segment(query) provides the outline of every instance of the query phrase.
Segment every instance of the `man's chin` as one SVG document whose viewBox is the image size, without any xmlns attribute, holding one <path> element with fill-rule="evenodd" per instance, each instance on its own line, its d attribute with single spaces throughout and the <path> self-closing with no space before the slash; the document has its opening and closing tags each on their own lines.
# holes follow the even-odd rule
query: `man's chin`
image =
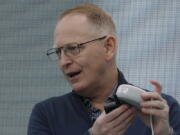
<svg viewBox="0 0 180 135">
<path fill-rule="evenodd" d="M 86 89 L 82 87 L 79 87 L 75 86 L 77 87 L 73 86 L 75 87 L 72 86 L 74 92 L 75 92 L 79 95 L 83 96 L 86 95 Z"/>
<path fill-rule="evenodd" d="M 72 87 L 73 89 L 73 91 L 77 92 L 75 93 L 80 93 L 84 91 L 84 89 L 77 87 Z"/>
</svg>

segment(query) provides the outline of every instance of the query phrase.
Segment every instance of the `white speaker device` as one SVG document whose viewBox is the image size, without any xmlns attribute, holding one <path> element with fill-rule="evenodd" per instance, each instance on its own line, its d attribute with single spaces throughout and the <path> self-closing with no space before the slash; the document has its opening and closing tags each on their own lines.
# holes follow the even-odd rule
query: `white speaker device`
<svg viewBox="0 0 180 135">
<path fill-rule="evenodd" d="M 127 103 L 131 105 L 136 107 L 136 108 L 140 109 L 140 102 L 144 101 L 143 100 L 140 96 L 140 94 L 146 92 L 146 91 L 142 89 L 131 85 L 123 84 L 121 85 L 117 88 L 117 90 L 116 95 L 118 99 Z"/>
<path fill-rule="evenodd" d="M 146 91 L 142 89 L 131 85 L 123 84 L 121 85 L 117 88 L 116 95 L 119 101 L 122 101 L 131 105 L 134 106 L 139 109 L 141 108 L 140 106 L 140 102 L 144 101 L 143 100 L 140 95 L 141 94 L 145 92 L 146 92 Z M 150 123 L 152 134 L 153 135 L 154 135 L 154 132 L 152 119 L 152 115 L 150 113 Z"/>
</svg>

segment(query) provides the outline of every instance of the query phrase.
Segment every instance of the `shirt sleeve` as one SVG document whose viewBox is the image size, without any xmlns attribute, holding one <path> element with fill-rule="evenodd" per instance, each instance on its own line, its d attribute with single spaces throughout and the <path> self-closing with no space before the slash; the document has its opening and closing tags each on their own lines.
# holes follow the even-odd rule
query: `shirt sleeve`
<svg viewBox="0 0 180 135">
<path fill-rule="evenodd" d="M 168 97 L 169 111 L 169 119 L 170 125 L 172 128 L 172 135 L 180 135 L 180 106 L 177 100 L 176 100 L 170 96 Z"/>
</svg>

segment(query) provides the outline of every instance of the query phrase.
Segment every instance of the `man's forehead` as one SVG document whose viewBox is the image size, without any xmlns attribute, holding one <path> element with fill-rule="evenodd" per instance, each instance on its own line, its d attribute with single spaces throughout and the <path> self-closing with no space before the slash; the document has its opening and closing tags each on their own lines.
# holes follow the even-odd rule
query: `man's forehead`
<svg viewBox="0 0 180 135">
<path fill-rule="evenodd" d="M 59 21 L 63 21 L 66 20 L 64 21 L 71 20 L 69 21 L 73 20 L 76 20 L 87 21 L 88 19 L 86 15 L 79 13 L 72 13 L 70 14 L 69 14 L 60 19 Z"/>
<path fill-rule="evenodd" d="M 89 22 L 86 16 L 81 14 L 72 14 L 65 16 L 60 20 L 58 21 L 57 26 L 57 27 L 63 25 L 64 26 L 65 25 L 69 25 L 67 24 L 71 25 L 73 24 L 74 25 L 80 25 L 85 23 L 89 24 Z"/>
<path fill-rule="evenodd" d="M 94 33 L 92 24 L 88 22 L 86 16 L 77 14 L 75 15 L 68 15 L 63 18 L 58 22 L 54 32 L 54 41 L 59 44 L 63 44 L 67 42 L 69 40 L 71 43 L 71 39 L 73 41 L 79 41 L 77 40 L 81 37 L 84 38 L 92 36 L 90 35 L 95 35 Z M 59 43 L 60 42 L 62 43 Z"/>
<path fill-rule="evenodd" d="M 55 34 L 58 34 L 59 31 L 65 32 L 66 31 L 79 30 L 79 29 L 81 30 L 86 29 L 84 30 L 89 29 L 87 30 L 91 29 L 91 31 L 94 26 L 88 19 L 85 15 L 81 14 L 71 14 L 69 15 L 64 16 L 61 20 L 58 21 L 58 22 L 55 29 Z"/>
</svg>

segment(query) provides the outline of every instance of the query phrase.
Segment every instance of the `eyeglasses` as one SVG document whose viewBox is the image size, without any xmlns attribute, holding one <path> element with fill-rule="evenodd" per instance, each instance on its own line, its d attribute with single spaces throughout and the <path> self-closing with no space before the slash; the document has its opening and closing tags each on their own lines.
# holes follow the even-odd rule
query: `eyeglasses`
<svg viewBox="0 0 180 135">
<path fill-rule="evenodd" d="M 56 60 L 61 59 L 61 55 L 62 51 L 63 50 L 66 55 L 70 57 L 76 56 L 80 54 L 80 51 L 83 46 L 88 44 L 88 43 L 104 39 L 107 37 L 105 36 L 102 37 L 88 41 L 87 41 L 83 43 L 78 43 L 68 44 L 65 46 L 57 48 L 52 48 L 48 50 L 47 51 L 46 55 L 49 57 L 50 57 L 51 60 Z"/>
</svg>

